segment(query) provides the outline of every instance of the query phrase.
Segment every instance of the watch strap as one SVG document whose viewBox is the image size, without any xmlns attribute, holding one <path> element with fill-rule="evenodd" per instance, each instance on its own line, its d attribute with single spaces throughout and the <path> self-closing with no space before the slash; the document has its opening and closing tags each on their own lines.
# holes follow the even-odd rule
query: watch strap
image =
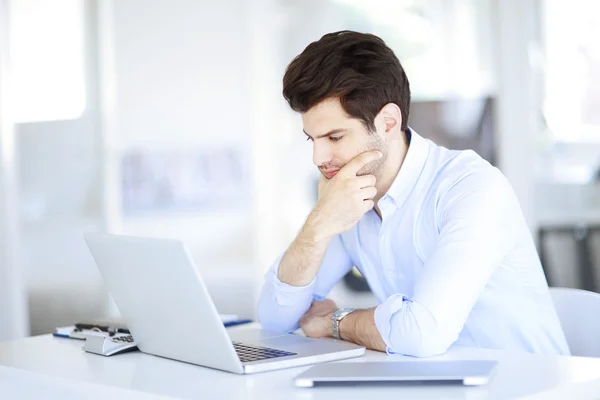
<svg viewBox="0 0 600 400">
<path fill-rule="evenodd" d="M 332 316 L 332 334 L 333 338 L 340 340 L 341 339 L 340 334 L 339 326 L 342 319 L 355 310 L 354 308 L 343 308 L 335 311 Z"/>
</svg>

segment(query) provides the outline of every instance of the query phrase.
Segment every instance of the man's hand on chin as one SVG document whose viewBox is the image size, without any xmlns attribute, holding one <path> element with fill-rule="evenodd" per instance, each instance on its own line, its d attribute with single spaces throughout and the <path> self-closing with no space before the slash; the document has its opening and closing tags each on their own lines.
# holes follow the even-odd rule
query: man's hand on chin
<svg viewBox="0 0 600 400">
<path fill-rule="evenodd" d="M 322 301 L 314 301 L 309 309 L 300 320 L 300 326 L 306 335 L 313 338 L 328 337 L 332 337 L 332 315 L 338 308 L 336 304 L 330 299 L 326 299 Z"/>
</svg>

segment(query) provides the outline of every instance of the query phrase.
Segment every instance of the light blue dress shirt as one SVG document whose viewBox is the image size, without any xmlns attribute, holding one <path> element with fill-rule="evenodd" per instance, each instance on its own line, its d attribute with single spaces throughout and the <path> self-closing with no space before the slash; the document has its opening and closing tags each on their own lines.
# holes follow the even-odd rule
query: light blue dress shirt
<svg viewBox="0 0 600 400">
<path fill-rule="evenodd" d="M 443 353 L 453 344 L 545 354 L 569 354 L 569 350 L 553 304 L 534 243 L 513 190 L 501 172 L 472 151 L 453 151 L 437 145 L 409 130 L 410 144 L 404 163 L 389 190 L 378 202 L 382 219 L 372 209 L 350 230 L 332 239 L 316 278 L 306 286 L 294 287 L 281 282 L 277 276 L 281 255 L 265 275 L 265 282 L 258 304 L 258 318 L 265 330 L 292 331 L 298 328 L 298 321 L 314 300 L 325 298 L 333 286 L 355 265 L 362 273 L 379 302 L 374 314 L 375 324 L 389 352 L 424 357 Z"/>
</svg>

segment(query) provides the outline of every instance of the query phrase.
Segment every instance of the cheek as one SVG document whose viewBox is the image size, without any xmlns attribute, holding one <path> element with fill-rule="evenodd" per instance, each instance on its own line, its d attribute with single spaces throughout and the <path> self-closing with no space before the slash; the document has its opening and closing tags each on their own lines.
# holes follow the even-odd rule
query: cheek
<svg viewBox="0 0 600 400">
<path fill-rule="evenodd" d="M 345 165 L 353 159 L 358 153 L 355 148 L 345 148 L 341 149 L 341 148 L 334 152 L 334 156 L 333 161 L 334 161 L 336 165 L 343 166 Z"/>
<path fill-rule="evenodd" d="M 331 142 L 326 144 L 328 154 L 331 158 L 331 164 L 337 167 L 341 167 L 345 165 L 359 154 L 369 149 L 369 141 L 359 141 L 348 138 L 343 138 L 340 142 L 336 143 Z"/>
<path fill-rule="evenodd" d="M 343 147 L 343 154 L 348 161 L 355 157 L 359 154 L 365 151 L 368 146 L 369 140 L 358 140 L 362 138 L 353 137 L 348 139 L 341 147 Z"/>
</svg>

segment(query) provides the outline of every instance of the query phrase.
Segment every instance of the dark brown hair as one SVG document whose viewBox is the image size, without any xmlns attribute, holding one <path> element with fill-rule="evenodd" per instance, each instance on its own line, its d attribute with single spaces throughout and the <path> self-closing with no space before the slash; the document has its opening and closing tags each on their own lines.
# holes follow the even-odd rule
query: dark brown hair
<svg viewBox="0 0 600 400">
<path fill-rule="evenodd" d="M 398 105 L 402 114 L 402 131 L 406 131 L 410 105 L 410 91 L 409 82 L 402 66 L 392 50 L 388 47 L 382 39 L 374 35 L 350 31 L 340 31 L 324 35 L 320 40 L 311 43 L 288 65 L 283 80 L 283 95 L 292 109 L 298 112 L 305 112 L 325 99 L 337 97 L 348 116 L 361 120 L 367 129 L 374 131 L 374 119 L 384 105 L 390 103 Z"/>
</svg>

